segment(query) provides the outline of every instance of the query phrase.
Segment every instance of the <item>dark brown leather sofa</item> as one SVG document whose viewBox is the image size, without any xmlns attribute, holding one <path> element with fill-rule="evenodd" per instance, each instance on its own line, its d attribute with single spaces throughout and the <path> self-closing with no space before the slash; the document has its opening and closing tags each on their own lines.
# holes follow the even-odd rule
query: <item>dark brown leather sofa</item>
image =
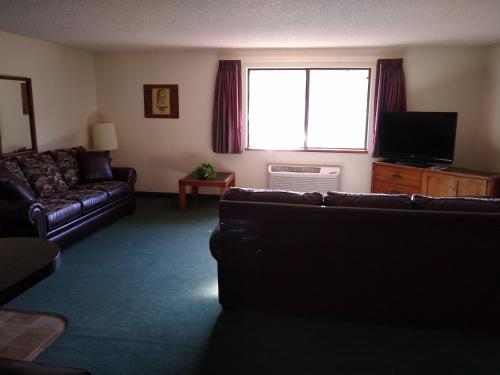
<svg viewBox="0 0 500 375">
<path fill-rule="evenodd" d="M 134 187 L 136 180 L 136 171 L 131 168 L 112 168 L 109 163 L 109 153 L 87 152 L 81 148 L 62 149 L 42 153 L 0 158 L 0 236 L 31 236 L 48 239 L 57 242 L 61 247 L 65 247 L 108 223 L 134 211 L 135 207 Z"/>
<path fill-rule="evenodd" d="M 323 196 L 318 193 L 297 193 L 231 188 L 220 203 L 220 223 L 211 236 L 210 249 L 218 265 L 219 300 L 224 308 L 252 307 L 326 313 L 348 318 L 402 323 L 450 325 L 471 328 L 498 329 L 500 309 L 500 200 L 471 198 L 434 198 L 419 196 L 333 193 Z"/>
</svg>

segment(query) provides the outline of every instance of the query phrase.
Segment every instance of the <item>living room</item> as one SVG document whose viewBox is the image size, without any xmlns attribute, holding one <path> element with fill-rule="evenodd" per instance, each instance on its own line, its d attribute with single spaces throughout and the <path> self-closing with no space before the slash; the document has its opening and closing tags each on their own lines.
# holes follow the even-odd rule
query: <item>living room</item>
<svg viewBox="0 0 500 375">
<path fill-rule="evenodd" d="M 458 112 L 454 166 L 500 173 L 500 31 L 497 26 L 500 10 L 498 1 L 460 2 L 442 0 L 437 2 L 386 2 L 377 5 L 360 2 L 269 2 L 253 7 L 242 2 L 201 4 L 173 2 L 149 4 L 142 9 L 135 1 L 75 4 L 52 1 L 42 5 L 34 2 L 12 1 L 3 2 L 0 18 L 0 75 L 31 78 L 38 150 L 42 151 L 81 146 L 92 148 L 91 125 L 101 122 L 115 123 L 119 147 L 111 152 L 113 166 L 131 167 L 137 171 L 136 192 L 161 194 L 138 197 L 138 212 L 79 242 L 63 254 L 61 269 L 42 283 L 48 282 L 80 263 L 92 260 L 78 257 L 88 247 L 113 247 L 115 241 L 131 251 L 140 250 L 148 235 L 167 243 L 171 235 L 180 247 L 184 240 L 192 247 L 203 244 L 206 257 L 194 262 L 212 261 L 203 281 L 216 279 L 216 267 L 208 251 L 209 232 L 217 221 L 216 202 L 202 200 L 183 215 L 177 211 L 178 180 L 204 162 L 210 163 L 219 171 L 235 171 L 237 186 L 249 188 L 267 188 L 267 166 L 271 163 L 342 166 L 340 191 L 356 193 L 370 193 L 372 176 L 373 108 L 377 59 L 403 59 L 408 111 Z M 365 152 L 306 152 L 245 149 L 241 154 L 220 154 L 212 151 L 212 121 L 215 85 L 219 60 L 242 60 L 243 141 L 247 140 L 247 69 L 260 67 L 371 68 Z M 99 352 L 99 324 L 85 326 L 85 317 L 74 317 L 80 323 L 74 336 L 83 335 L 64 346 L 63 335 L 41 360 L 74 367 L 88 367 L 96 374 L 125 373 L 126 356 L 139 355 L 133 370 L 138 373 L 141 363 L 155 360 L 166 366 L 163 373 L 190 373 L 199 368 L 183 356 L 202 356 L 201 352 L 180 351 L 180 359 L 169 353 L 173 368 L 158 359 L 163 354 L 150 342 L 145 346 L 155 354 L 149 359 L 145 352 L 125 349 L 125 336 L 134 334 L 125 323 L 112 333 L 121 338 L 114 360 L 92 360 Z M 179 92 L 179 118 L 144 118 L 144 84 L 177 84 Z M 262 317 L 264 327 L 274 333 L 267 340 L 276 344 L 287 338 L 317 340 L 319 348 L 311 356 L 317 361 L 320 353 L 331 354 L 325 343 L 329 339 L 321 335 L 322 323 L 317 321 L 303 327 L 316 333 L 294 336 L 289 329 L 295 318 L 278 316 Z M 232 352 L 238 365 L 218 367 L 210 360 L 205 370 L 239 373 L 266 373 L 279 369 L 266 360 Z M 448 363 L 461 352 L 483 342 L 476 337 L 465 339 L 459 336 L 458 352 L 451 349 L 454 338 L 446 337 L 448 352 L 438 367 L 444 371 L 448 364 L 455 372 L 463 363 Z M 28 292 L 13 307 L 56 312 L 50 303 L 43 303 Z M 363 336 L 364 326 L 347 323 L 339 329 L 348 342 L 356 333 L 370 340 L 383 336 L 384 328 L 376 327 L 378 334 Z M 104 322 L 119 321 L 120 315 L 106 316 L 106 307 L 97 307 L 99 301 L 88 299 L 84 309 L 100 310 Z M 470 359 L 471 373 L 500 369 L 500 362 L 492 360 L 485 371 L 484 363 Z M 351 368 L 329 367 L 325 361 L 316 368 L 318 372 L 336 369 L 343 373 L 354 373 L 356 356 L 349 354 Z M 356 368 L 362 373 L 388 373 L 391 369 L 375 359 L 372 367 Z M 287 344 L 288 351 L 278 351 L 290 365 L 285 372 L 293 373 L 292 358 L 298 353 Z M 438 345 L 431 334 L 411 331 L 429 346 Z M 219 313 L 217 299 L 213 295 L 208 308 L 216 320 Z M 411 371 L 400 363 L 414 359 L 407 351 L 393 368 Z M 489 355 L 498 349 L 498 339 L 491 339 L 484 349 Z M 182 345 L 206 349 L 205 344 L 182 339 Z M 172 233 L 178 222 L 192 228 L 183 233 Z M 261 338 L 240 332 L 244 338 L 257 345 Z M 226 15 L 229 27 L 218 21 L 217 10 Z M 242 322 L 258 324 L 257 318 L 245 314 Z M 238 324 L 236 317 L 231 315 L 226 333 Z M 84 342 L 85 327 L 94 337 L 92 343 Z M 137 238 L 122 239 L 122 231 L 131 231 Z M 159 365 L 150 367 L 148 373 L 162 373 Z M 80 355 L 78 345 L 94 347 Z M 370 20 L 371 12 L 375 12 L 384 22 Z M 215 190 L 202 187 L 201 194 L 215 194 Z M 87 282 L 82 275 L 70 285 Z M 364 361 L 377 351 L 366 350 Z M 110 356 L 115 348 L 111 345 L 104 350 Z M 161 326 L 152 312 L 145 314 Z M 155 288 L 162 288 L 161 282 L 153 278 Z M 168 348 L 175 351 L 176 343 L 173 339 Z M 176 312 L 181 315 L 189 308 L 182 307 Z M 267 342 L 263 348 L 278 350 Z M 201 242 L 192 245 L 190 235 Z M 404 343 L 402 332 L 396 342 Z M 146 234 L 137 230 L 149 226 Z M 159 227 L 166 233 L 152 232 Z M 422 349 L 421 345 L 413 343 L 413 348 Z M 96 268 L 104 274 L 107 268 Z M 428 373 L 437 372 L 425 366 Z M 103 277 L 106 286 L 112 283 Z"/>
</svg>

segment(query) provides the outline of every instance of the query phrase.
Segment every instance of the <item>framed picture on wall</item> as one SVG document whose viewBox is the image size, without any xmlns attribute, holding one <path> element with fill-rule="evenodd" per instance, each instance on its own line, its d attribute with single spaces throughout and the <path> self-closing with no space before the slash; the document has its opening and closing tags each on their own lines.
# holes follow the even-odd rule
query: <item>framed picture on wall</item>
<svg viewBox="0 0 500 375">
<path fill-rule="evenodd" d="M 178 85 L 168 84 L 144 84 L 144 108 L 145 118 L 179 118 Z"/>
</svg>

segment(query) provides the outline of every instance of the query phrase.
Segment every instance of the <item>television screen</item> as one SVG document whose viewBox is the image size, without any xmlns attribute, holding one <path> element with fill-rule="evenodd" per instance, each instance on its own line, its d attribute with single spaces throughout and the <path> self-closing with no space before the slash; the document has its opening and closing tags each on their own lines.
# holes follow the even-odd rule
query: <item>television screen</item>
<svg viewBox="0 0 500 375">
<path fill-rule="evenodd" d="M 379 125 L 379 155 L 385 157 L 426 163 L 443 163 L 448 164 L 452 163 L 454 155 L 457 116 L 457 112 L 386 112 L 381 114 L 381 119 Z"/>
</svg>

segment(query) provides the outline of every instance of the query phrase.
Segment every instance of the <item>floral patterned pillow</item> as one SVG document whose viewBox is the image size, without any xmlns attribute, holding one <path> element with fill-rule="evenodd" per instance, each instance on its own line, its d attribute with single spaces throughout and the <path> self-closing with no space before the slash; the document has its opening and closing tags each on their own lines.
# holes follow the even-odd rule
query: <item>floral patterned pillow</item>
<svg viewBox="0 0 500 375">
<path fill-rule="evenodd" d="M 49 197 L 55 194 L 67 191 L 68 187 L 50 154 L 46 153 L 40 153 L 17 158 L 25 175 L 36 193 L 38 197 Z"/>
<path fill-rule="evenodd" d="M 80 175 L 78 161 L 76 157 L 76 149 L 62 149 L 52 151 L 51 153 L 55 160 L 56 164 L 66 183 L 70 187 L 80 183 Z"/>
<path fill-rule="evenodd" d="M 27 186 L 29 183 L 27 179 L 23 173 L 20 167 L 16 161 L 12 159 L 8 158 L 0 158 L 0 170 L 4 170 L 18 177 L 22 180 L 26 182 Z"/>
</svg>

